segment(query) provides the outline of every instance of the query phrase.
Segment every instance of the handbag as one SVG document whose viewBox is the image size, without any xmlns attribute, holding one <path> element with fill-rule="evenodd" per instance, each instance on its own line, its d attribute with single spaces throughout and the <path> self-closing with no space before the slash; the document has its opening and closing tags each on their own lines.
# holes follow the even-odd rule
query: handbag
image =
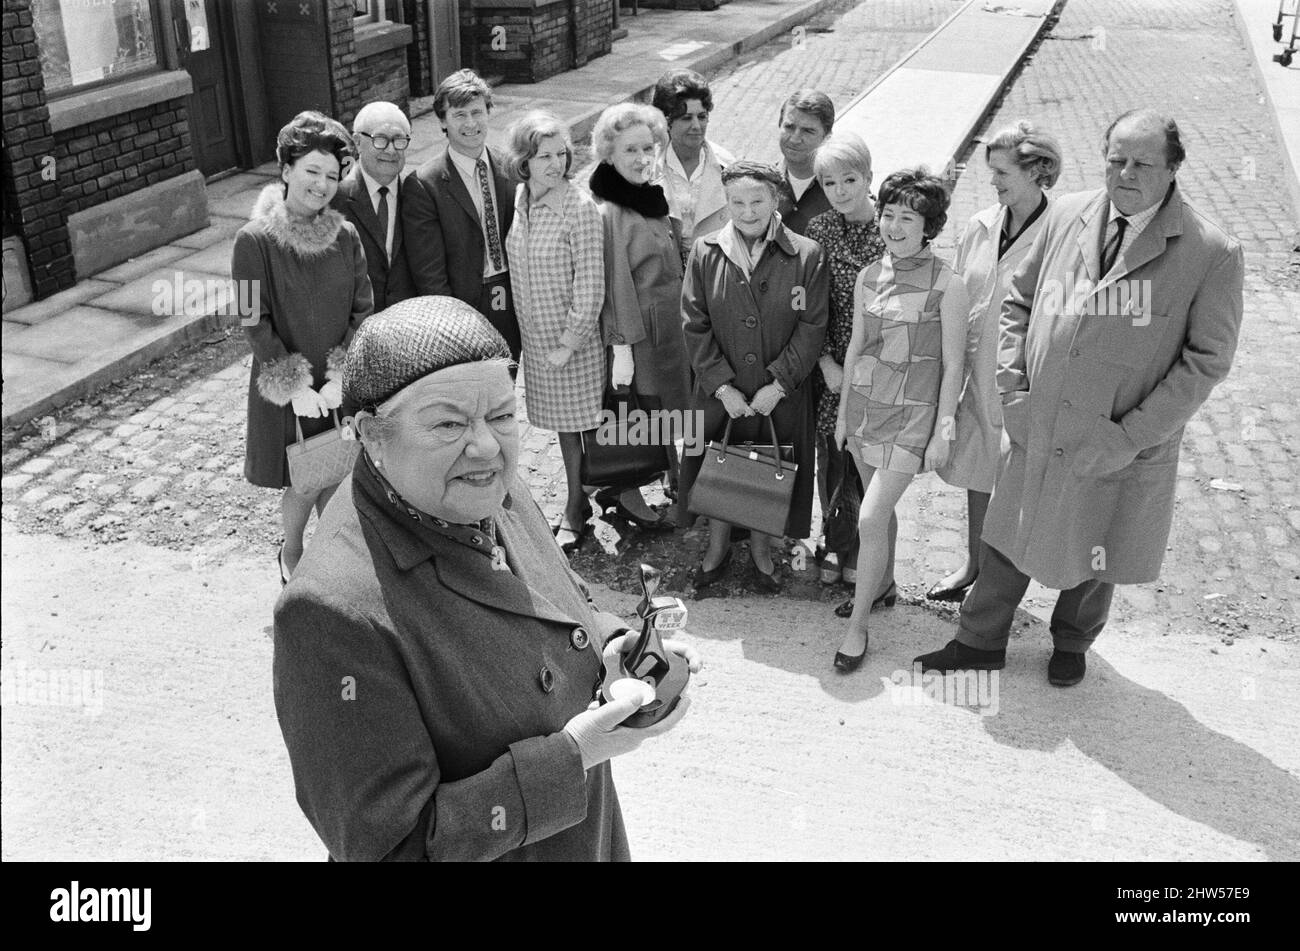
<svg viewBox="0 0 1300 951">
<path fill-rule="evenodd" d="M 623 489 L 640 486 L 655 479 L 669 467 L 668 447 L 661 439 L 653 416 L 643 415 L 636 392 L 631 387 L 618 389 L 607 388 L 602 408 L 613 415 L 614 427 L 605 425 L 580 433 L 582 448 L 580 479 L 583 485 Z M 644 418 L 646 426 L 640 431 L 649 438 L 631 445 L 628 437 Z"/>
<path fill-rule="evenodd" d="M 791 507 L 797 465 L 792 462 L 794 447 L 778 443 L 774 424 L 769 416 L 767 420 L 772 439 L 770 447 L 749 444 L 729 445 L 732 422 L 729 418 L 721 442 L 711 441 L 706 451 L 690 496 L 689 511 L 772 536 L 783 536 Z"/>
<path fill-rule="evenodd" d="M 828 551 L 840 553 L 851 551 L 858 538 L 858 522 L 863 493 L 860 475 L 851 457 L 838 449 L 843 454 L 841 472 L 827 505 L 824 521 L 825 544 Z"/>
<path fill-rule="evenodd" d="M 346 438 L 336 410 L 331 412 L 335 428 L 305 439 L 299 418 L 295 416 L 297 440 L 285 448 L 291 483 L 294 488 L 305 493 L 318 492 L 338 484 L 351 472 L 361 446 L 355 438 Z"/>
</svg>

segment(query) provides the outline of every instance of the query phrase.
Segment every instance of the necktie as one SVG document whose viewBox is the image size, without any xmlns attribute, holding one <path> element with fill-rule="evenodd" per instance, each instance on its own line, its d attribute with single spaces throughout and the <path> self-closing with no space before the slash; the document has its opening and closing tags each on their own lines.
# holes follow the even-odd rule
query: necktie
<svg viewBox="0 0 1300 951">
<path fill-rule="evenodd" d="M 1115 263 L 1123 243 L 1125 232 L 1129 221 L 1122 216 L 1115 219 L 1116 232 L 1112 239 L 1107 243 L 1103 253 L 1101 265 L 1101 273 L 1103 277 L 1109 273 Z"/>
<path fill-rule="evenodd" d="M 386 256 L 390 255 L 390 250 L 387 246 L 388 240 L 389 211 L 388 196 L 388 186 L 380 186 L 378 190 L 380 198 L 377 215 L 379 220 L 381 232 L 383 236 Z"/>
<path fill-rule="evenodd" d="M 503 265 L 503 251 L 498 230 L 495 210 L 488 178 L 487 164 L 480 158 L 477 163 L 478 179 L 483 199 L 485 224 L 488 241 L 489 252 L 493 268 L 500 269 Z"/>
</svg>

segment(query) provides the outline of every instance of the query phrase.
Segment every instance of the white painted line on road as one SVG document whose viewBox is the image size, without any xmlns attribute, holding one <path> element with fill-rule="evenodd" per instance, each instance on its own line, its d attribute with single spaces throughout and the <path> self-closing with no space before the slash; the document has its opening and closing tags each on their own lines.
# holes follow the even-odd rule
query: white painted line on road
<svg viewBox="0 0 1300 951">
<path fill-rule="evenodd" d="M 677 59 L 710 45 L 708 43 L 697 41 L 684 41 L 668 47 L 660 51 L 658 55 L 663 59 L 668 60 L 672 60 Z"/>
</svg>

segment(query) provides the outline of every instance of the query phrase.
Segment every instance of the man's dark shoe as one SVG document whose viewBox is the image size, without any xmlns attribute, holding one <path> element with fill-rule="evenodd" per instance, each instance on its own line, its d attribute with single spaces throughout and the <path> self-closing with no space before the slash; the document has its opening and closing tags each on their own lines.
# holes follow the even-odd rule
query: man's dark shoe
<svg viewBox="0 0 1300 951">
<path fill-rule="evenodd" d="M 1059 649 L 1055 649 L 1048 665 L 1048 676 L 1050 684 L 1058 686 L 1071 686 L 1080 683 L 1084 678 L 1086 671 L 1085 653 L 1066 652 Z"/>
<path fill-rule="evenodd" d="M 914 658 L 913 664 L 921 664 L 923 672 L 934 671 L 946 672 L 956 670 L 999 670 L 1005 668 L 1005 650 L 997 651 L 976 650 L 953 639 L 943 649 Z"/>
</svg>

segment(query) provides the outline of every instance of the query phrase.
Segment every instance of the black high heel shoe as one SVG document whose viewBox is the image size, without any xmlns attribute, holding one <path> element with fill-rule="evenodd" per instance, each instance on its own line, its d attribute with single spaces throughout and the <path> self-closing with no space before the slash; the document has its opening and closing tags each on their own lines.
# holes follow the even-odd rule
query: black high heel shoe
<svg viewBox="0 0 1300 951">
<path fill-rule="evenodd" d="M 963 585 L 947 588 L 941 587 L 942 581 L 938 582 L 926 592 L 925 599 L 938 602 L 962 602 L 968 590 L 976 580 L 977 576 Z"/>
<path fill-rule="evenodd" d="M 857 655 L 850 655 L 837 651 L 834 658 L 833 663 L 834 669 L 842 673 L 850 673 L 856 670 L 862 663 L 867 652 L 868 644 L 864 643 L 863 651 Z"/>
<path fill-rule="evenodd" d="M 892 608 L 897 602 L 898 594 L 896 583 L 891 583 L 890 587 L 872 602 L 871 609 L 873 611 L 881 607 Z M 855 598 L 850 597 L 836 608 L 834 612 L 837 617 L 846 618 L 851 617 L 855 604 Z"/>
<path fill-rule="evenodd" d="M 714 569 L 705 570 L 702 564 L 698 567 L 692 578 L 692 584 L 697 590 L 705 588 L 715 583 L 725 575 L 730 564 L 732 556 L 732 552 L 729 547 L 721 561 Z"/>
<path fill-rule="evenodd" d="M 635 525 L 641 530 L 650 532 L 663 531 L 671 531 L 674 527 L 671 521 L 662 517 L 652 521 L 633 513 L 622 502 L 618 494 L 608 489 L 602 489 L 595 494 L 596 503 L 601 507 L 602 516 L 608 514 L 611 510 L 619 517 Z"/>
<path fill-rule="evenodd" d="M 751 567 L 755 582 L 759 589 L 771 593 L 778 593 L 783 589 L 777 575 L 778 568 L 774 561 L 772 573 L 763 572 L 753 560 L 751 555 Z"/>
<path fill-rule="evenodd" d="M 580 547 L 583 540 L 591 531 L 590 520 L 594 514 L 589 504 L 584 504 L 583 517 L 580 526 L 574 527 L 571 523 L 566 525 L 563 515 L 554 530 L 555 537 L 563 553 L 567 555 L 575 551 Z"/>
</svg>

